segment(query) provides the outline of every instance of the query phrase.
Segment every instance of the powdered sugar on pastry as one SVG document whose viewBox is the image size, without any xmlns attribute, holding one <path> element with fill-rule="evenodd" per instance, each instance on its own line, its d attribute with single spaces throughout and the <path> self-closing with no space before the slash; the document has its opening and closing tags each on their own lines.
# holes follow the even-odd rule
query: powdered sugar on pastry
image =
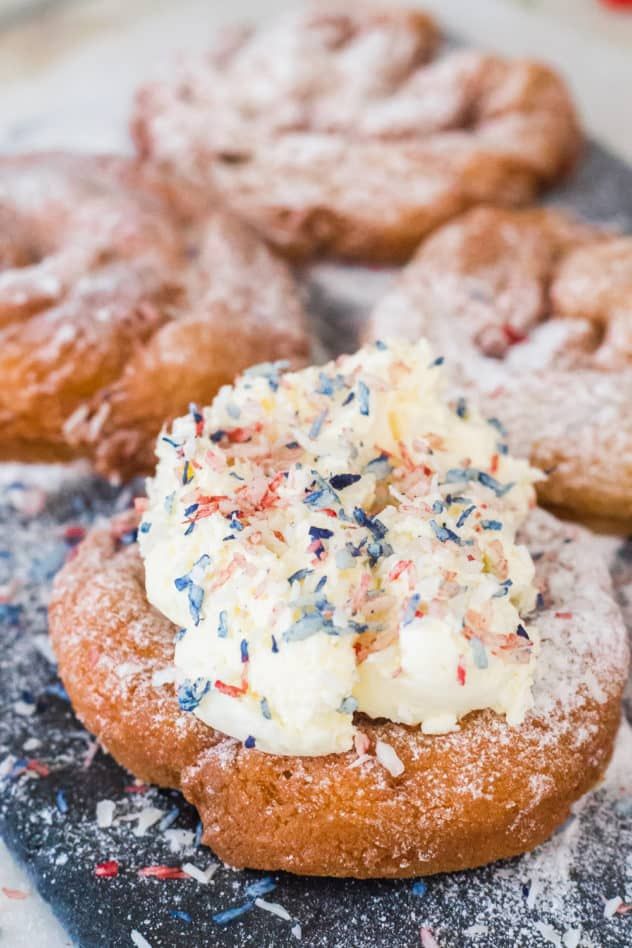
<svg viewBox="0 0 632 948">
<path fill-rule="evenodd" d="M 158 474 L 148 485 L 149 502 L 139 531 L 149 600 L 183 630 L 176 644 L 176 663 L 184 677 L 179 689 L 180 704 L 219 730 L 272 753 L 311 755 L 346 750 L 353 744 L 355 710 L 407 724 L 421 724 L 425 733 L 446 732 L 473 709 L 490 708 L 519 724 L 529 706 L 538 635 L 526 618 L 536 601 L 531 557 L 514 538 L 532 503 L 536 472 L 508 455 L 496 420 L 485 421 L 462 400 L 450 404 L 442 394 L 440 365 L 423 341 L 415 345 L 379 343 L 321 368 L 280 376 L 278 366 L 264 366 L 221 390 L 212 406 L 201 413 L 195 408 L 158 442 Z"/>
</svg>

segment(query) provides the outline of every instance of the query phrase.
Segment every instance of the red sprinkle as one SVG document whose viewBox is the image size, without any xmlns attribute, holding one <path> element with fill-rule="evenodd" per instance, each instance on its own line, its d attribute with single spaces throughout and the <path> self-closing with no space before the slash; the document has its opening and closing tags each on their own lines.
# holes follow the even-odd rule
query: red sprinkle
<svg viewBox="0 0 632 948">
<path fill-rule="evenodd" d="M 182 879 L 190 878 L 181 868 L 162 865 L 153 865 L 142 868 L 138 870 L 138 875 L 144 877 L 156 878 L 161 880 Z"/>
<path fill-rule="evenodd" d="M 390 572 L 388 577 L 390 581 L 394 581 L 400 577 L 402 573 L 412 567 L 412 560 L 401 560 L 397 562 Z"/>
<path fill-rule="evenodd" d="M 220 680 L 216 680 L 214 684 L 215 689 L 221 693 L 231 697 L 239 697 L 246 693 L 247 687 L 242 686 L 240 687 L 235 686 L 225 683 Z"/>
<path fill-rule="evenodd" d="M 508 323 L 502 325 L 502 330 L 505 336 L 506 340 L 510 346 L 523 342 L 527 337 L 527 335 L 517 330 Z"/>
<path fill-rule="evenodd" d="M 119 863 L 114 860 L 108 860 L 96 865 L 94 871 L 95 876 L 105 878 L 109 878 L 117 876 L 119 871 Z"/>
<path fill-rule="evenodd" d="M 554 614 L 556 618 L 563 619 L 570 619 L 574 616 L 572 612 L 555 612 Z"/>
<path fill-rule="evenodd" d="M 499 455 L 496 453 L 492 455 L 490 466 L 490 473 L 495 474 L 497 473 L 499 465 Z"/>
<path fill-rule="evenodd" d="M 466 670 L 462 662 L 462 658 L 460 658 L 457 668 L 457 680 L 460 685 L 464 686 L 466 681 Z"/>
<path fill-rule="evenodd" d="M 63 537 L 67 542 L 74 543 L 78 542 L 84 539 L 86 532 L 85 528 L 81 525 L 68 525 L 64 531 Z"/>
<path fill-rule="evenodd" d="M 129 793 L 143 793 L 149 789 L 149 785 L 143 784 L 132 784 L 124 787 L 124 792 Z"/>
<path fill-rule="evenodd" d="M 2 887 L 2 890 L 1 890 L 6 897 L 13 900 L 23 900 L 28 897 L 29 893 L 22 890 L 5 887 Z"/>
<path fill-rule="evenodd" d="M 325 514 L 331 518 L 335 518 L 338 516 L 337 515 L 336 511 L 330 508 L 321 508 L 320 512 Z"/>
<path fill-rule="evenodd" d="M 35 759 L 29 759 L 26 765 L 26 770 L 36 772 L 40 777 L 45 777 L 49 775 L 50 771 L 49 766 Z"/>
</svg>

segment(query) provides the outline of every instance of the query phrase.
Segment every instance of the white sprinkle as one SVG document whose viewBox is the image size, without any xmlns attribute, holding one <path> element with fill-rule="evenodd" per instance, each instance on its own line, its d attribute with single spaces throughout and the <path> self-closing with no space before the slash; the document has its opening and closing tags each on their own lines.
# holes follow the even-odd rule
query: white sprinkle
<svg viewBox="0 0 632 948">
<path fill-rule="evenodd" d="M 374 759 L 368 754 L 363 754 L 350 764 L 349 764 L 347 769 L 352 769 L 356 768 L 361 765 Z"/>
<path fill-rule="evenodd" d="M 255 904 L 256 906 L 284 920 L 289 921 L 291 920 L 291 916 L 284 907 L 279 904 L 280 903 L 269 902 L 261 898 L 255 898 Z"/>
<path fill-rule="evenodd" d="M 9 755 L 0 762 L 0 779 L 4 777 L 9 774 L 13 767 L 15 763 L 16 759 L 13 755 Z"/>
<path fill-rule="evenodd" d="M 391 745 L 385 742 L 378 740 L 376 743 L 376 756 L 381 765 L 394 777 L 400 776 L 404 771 L 404 765 Z"/>
<path fill-rule="evenodd" d="M 565 948 L 578 948 L 580 941 L 582 932 L 582 928 L 569 928 L 564 933 L 562 937 L 562 942 Z"/>
<path fill-rule="evenodd" d="M 131 939 L 134 944 L 138 948 L 152 948 L 151 944 L 145 939 L 143 935 L 136 930 L 131 930 Z"/>
<path fill-rule="evenodd" d="M 166 684 L 174 683 L 177 679 L 178 672 L 174 666 L 168 666 L 155 670 L 152 675 L 152 685 L 155 687 L 160 687 Z"/>
<path fill-rule="evenodd" d="M 38 739 L 33 737 L 25 741 L 22 748 L 26 751 L 32 751 L 40 747 L 42 742 Z"/>
<path fill-rule="evenodd" d="M 195 836 L 193 831 L 182 829 L 174 829 L 170 828 L 165 830 L 163 834 L 169 845 L 171 853 L 179 853 L 186 849 L 190 848 L 193 844 Z"/>
<path fill-rule="evenodd" d="M 55 865 L 62 866 L 67 864 L 69 860 L 69 857 L 67 853 L 60 853 L 55 860 Z"/>
<path fill-rule="evenodd" d="M 302 940 L 302 929 L 300 924 L 296 923 L 291 929 L 291 934 L 298 940 Z"/>
<path fill-rule="evenodd" d="M 605 901 L 604 910 L 604 918 L 612 918 L 616 914 L 617 910 L 623 901 L 621 897 L 617 896 Z"/>
<path fill-rule="evenodd" d="M 475 937 L 475 936 L 487 934 L 488 930 L 488 926 L 481 924 L 473 924 L 464 930 L 463 934 L 469 937 Z"/>
<path fill-rule="evenodd" d="M 14 703 L 13 708 L 16 713 L 22 716 L 31 716 L 35 713 L 36 707 L 34 703 L 27 702 L 20 700 Z"/>
<path fill-rule="evenodd" d="M 545 940 L 558 948 L 562 948 L 562 941 L 560 935 L 552 925 L 541 922 L 536 922 L 534 926 L 540 933 Z"/>
<path fill-rule="evenodd" d="M 208 884 L 219 867 L 217 863 L 212 864 L 205 870 L 200 869 L 192 863 L 184 863 L 181 868 L 184 872 L 192 878 L 204 885 Z"/>
<path fill-rule="evenodd" d="M 537 897 L 540 891 L 540 884 L 534 875 L 529 881 L 529 890 L 526 902 L 526 907 L 530 910 L 534 908 Z"/>
<path fill-rule="evenodd" d="M 33 641 L 37 649 L 50 664 L 56 665 L 56 659 L 52 649 L 48 635 L 44 634 L 39 634 L 33 637 Z"/>
<path fill-rule="evenodd" d="M 111 826 L 113 821 L 116 806 L 115 802 L 107 799 L 98 800 L 96 807 L 96 820 L 98 828 L 107 828 Z"/>
<path fill-rule="evenodd" d="M 134 835 L 138 837 L 143 836 L 149 828 L 159 821 L 166 812 L 153 806 L 149 806 L 142 809 L 137 815 L 137 824 L 133 831 Z"/>
</svg>

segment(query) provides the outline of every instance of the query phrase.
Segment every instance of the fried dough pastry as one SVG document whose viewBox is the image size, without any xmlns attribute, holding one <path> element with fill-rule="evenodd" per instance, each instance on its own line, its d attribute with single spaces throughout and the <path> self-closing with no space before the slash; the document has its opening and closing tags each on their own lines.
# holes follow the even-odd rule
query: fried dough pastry
<svg viewBox="0 0 632 948">
<path fill-rule="evenodd" d="M 0 158 L 0 220 L 4 223 L 0 260 L 0 460 L 51 461 L 90 456 L 101 472 L 124 477 L 151 468 L 155 438 L 163 423 L 182 412 L 190 401 L 207 402 L 220 386 L 253 362 L 287 358 L 301 362 L 309 348 L 302 307 L 288 269 L 243 225 L 220 207 L 217 201 L 130 159 L 55 154 Z"/>
<path fill-rule="evenodd" d="M 534 683 L 534 706 L 520 726 L 512 727 L 491 711 L 472 712 L 453 733 L 429 736 L 414 727 L 363 718 L 357 722 L 367 739 L 368 753 L 359 758 L 354 751 L 322 757 L 270 756 L 212 730 L 192 714 L 180 710 L 170 673 L 175 627 L 147 603 L 142 561 L 131 534 L 136 522 L 128 515 L 96 528 L 56 579 L 50 610 L 50 631 L 60 673 L 78 716 L 120 763 L 142 780 L 177 788 L 198 808 L 204 825 L 203 841 L 230 865 L 317 875 L 369 877 L 402 877 L 463 869 L 524 852 L 545 840 L 568 815 L 571 804 L 599 780 L 611 755 L 628 663 L 626 636 L 607 572 L 588 533 L 537 510 L 529 518 L 522 538 L 534 556 L 543 605 L 537 619 L 543 642 Z M 405 767 L 399 777 L 384 768 L 374 754 L 377 739 L 390 744 Z"/>
<path fill-rule="evenodd" d="M 141 155 L 188 173 L 194 180 L 211 182 L 237 211 L 284 253 L 296 257 L 322 254 L 378 262 L 406 260 L 424 234 L 460 211 L 483 201 L 514 205 L 525 202 L 572 167 L 579 150 L 581 132 L 565 85 L 553 71 L 534 61 L 507 59 L 471 50 L 451 52 L 437 58 L 439 35 L 431 18 L 417 10 L 370 4 L 313 3 L 264 29 L 233 31 L 203 58 L 188 58 L 164 78 L 139 89 L 132 121 L 132 134 Z"/>
<path fill-rule="evenodd" d="M 400 336 L 412 340 L 425 336 L 443 356 L 457 386 L 470 391 L 488 414 L 498 417 L 508 430 L 511 453 L 528 455 L 533 463 L 548 473 L 547 480 L 538 485 L 540 500 L 578 514 L 586 514 L 626 523 L 632 518 L 632 236 L 618 236 L 581 222 L 561 210 L 476 208 L 448 224 L 423 243 L 417 253 L 374 310 L 364 333 L 366 339 Z"/>
</svg>

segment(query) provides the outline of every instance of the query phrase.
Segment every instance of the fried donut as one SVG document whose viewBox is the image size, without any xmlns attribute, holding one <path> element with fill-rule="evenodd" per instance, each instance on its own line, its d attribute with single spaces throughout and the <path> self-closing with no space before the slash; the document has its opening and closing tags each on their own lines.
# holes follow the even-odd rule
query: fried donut
<svg viewBox="0 0 632 948">
<path fill-rule="evenodd" d="M 0 460 L 49 461 L 90 456 L 102 473 L 124 476 L 150 469 L 155 437 L 164 421 L 184 410 L 190 401 L 208 401 L 219 387 L 252 362 L 286 358 L 301 361 L 309 349 L 303 311 L 290 273 L 249 230 L 213 200 L 130 159 L 57 154 L 0 158 L 0 217 L 5 223 L 0 262 Z"/>
<path fill-rule="evenodd" d="M 198 808 L 204 825 L 203 841 L 230 865 L 317 875 L 369 877 L 402 877 L 464 869 L 523 852 L 541 843 L 568 815 L 571 804 L 601 777 L 612 751 L 628 663 L 626 637 L 607 572 L 588 533 L 536 509 L 529 517 L 522 536 L 534 557 L 544 604 L 537 620 L 543 637 L 534 686 L 534 706 L 520 726 L 512 727 L 491 711 L 472 712 L 453 733 L 428 736 L 417 728 L 364 718 L 358 722 L 368 741 L 369 753 L 359 759 L 354 751 L 322 757 L 287 757 L 264 754 L 226 737 L 180 709 L 168 671 L 173 655 L 174 626 L 147 603 L 142 562 L 137 545 L 129 542 L 136 521 L 129 514 L 94 529 L 56 579 L 50 610 L 50 632 L 61 676 L 78 716 L 117 760 L 142 780 L 177 788 Z M 391 744 L 405 767 L 399 776 L 392 776 L 373 755 L 377 739 Z"/>
<path fill-rule="evenodd" d="M 139 153 L 209 183 L 225 195 L 229 203 L 282 252 L 297 258 L 320 253 L 378 262 L 405 260 L 428 230 L 482 200 L 514 205 L 529 201 L 541 187 L 557 179 L 571 167 L 579 151 L 580 135 L 574 109 L 562 80 L 546 66 L 527 60 L 510 60 L 474 51 L 451 52 L 435 60 L 440 37 L 432 19 L 418 10 L 361 4 L 343 8 L 338 4 L 311 3 L 306 10 L 287 16 L 268 28 L 233 33 L 202 59 L 187 58 L 170 77 L 143 86 L 138 93 L 131 128 Z"/>
<path fill-rule="evenodd" d="M 368 339 L 398 336 L 413 340 L 425 335 L 456 369 L 454 377 L 460 387 L 471 388 L 489 415 L 498 416 L 508 429 L 511 452 L 528 456 L 549 475 L 538 487 L 541 501 L 578 513 L 626 523 L 632 520 L 632 244 L 632 237 L 615 235 L 581 222 L 562 210 L 476 208 L 443 227 L 422 244 L 418 252 L 374 310 L 363 335 Z"/>
</svg>

